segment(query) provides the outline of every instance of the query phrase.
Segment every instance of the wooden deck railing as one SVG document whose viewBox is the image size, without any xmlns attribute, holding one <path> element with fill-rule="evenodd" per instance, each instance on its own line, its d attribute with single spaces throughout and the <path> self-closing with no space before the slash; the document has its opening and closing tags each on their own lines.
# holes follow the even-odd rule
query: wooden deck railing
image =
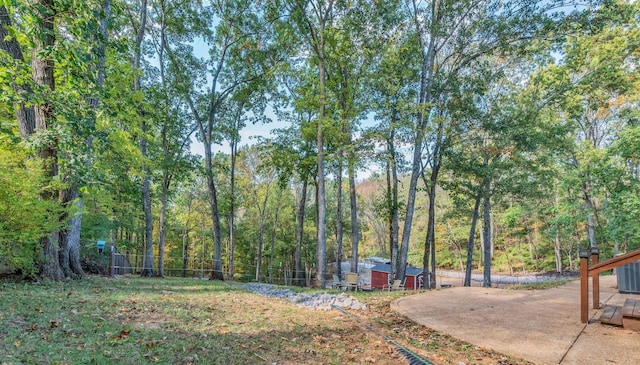
<svg viewBox="0 0 640 365">
<path fill-rule="evenodd" d="M 599 251 L 596 247 L 589 249 L 580 249 L 579 254 L 580 259 L 581 295 L 580 301 L 581 303 L 581 319 L 582 323 L 588 323 L 588 306 L 589 302 L 588 293 L 588 276 L 592 275 L 593 297 L 593 309 L 599 309 L 599 273 L 630 263 L 640 260 L 640 249 L 632 251 L 626 254 L 614 257 L 603 262 L 599 262 Z M 589 267 L 589 257 L 592 258 L 591 267 Z"/>
</svg>

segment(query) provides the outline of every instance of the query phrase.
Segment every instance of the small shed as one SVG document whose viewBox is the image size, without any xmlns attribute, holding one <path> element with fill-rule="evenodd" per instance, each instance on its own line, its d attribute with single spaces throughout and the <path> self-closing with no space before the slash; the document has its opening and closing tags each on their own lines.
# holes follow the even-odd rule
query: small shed
<svg viewBox="0 0 640 365">
<path fill-rule="evenodd" d="M 371 271 L 371 288 L 381 289 L 389 284 L 389 280 L 391 269 L 390 264 L 378 264 L 370 269 Z M 406 267 L 405 284 L 405 289 L 412 290 L 420 289 L 423 281 L 422 279 L 423 275 L 422 269 L 413 267 Z"/>
</svg>

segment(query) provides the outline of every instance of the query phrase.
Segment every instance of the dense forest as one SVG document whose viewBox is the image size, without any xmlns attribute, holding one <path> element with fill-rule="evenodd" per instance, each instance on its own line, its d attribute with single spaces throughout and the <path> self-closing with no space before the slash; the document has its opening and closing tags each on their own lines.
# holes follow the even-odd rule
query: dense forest
<svg viewBox="0 0 640 365">
<path fill-rule="evenodd" d="M 324 287 L 340 261 L 349 261 L 353 272 L 365 256 L 388 256 L 394 278 L 403 279 L 407 263 L 434 274 L 439 267 L 464 271 L 483 270 L 485 286 L 491 286 L 491 272 L 561 271 L 575 269 L 578 247 L 598 247 L 604 258 L 640 247 L 640 217 L 639 5 L 636 1 L 484 0 L 352 0 L 0 0 L 0 272 L 51 280 L 85 277 L 88 263 L 104 261 L 113 248 L 126 255 L 137 273 L 144 276 L 186 275 Z M 98 240 L 107 241 L 106 253 L 96 253 Z M 263 131 L 247 138 L 247 129 Z"/>
</svg>

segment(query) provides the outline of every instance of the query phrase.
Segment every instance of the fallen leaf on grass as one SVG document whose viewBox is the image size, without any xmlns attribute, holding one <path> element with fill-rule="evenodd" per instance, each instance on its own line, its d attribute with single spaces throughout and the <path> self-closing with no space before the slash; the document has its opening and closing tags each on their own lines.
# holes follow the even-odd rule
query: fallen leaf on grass
<svg viewBox="0 0 640 365">
<path fill-rule="evenodd" d="M 113 336 L 113 338 L 118 339 L 124 339 L 129 336 L 129 335 L 131 331 L 129 330 L 123 330 L 118 334 L 119 335 Z"/>
</svg>

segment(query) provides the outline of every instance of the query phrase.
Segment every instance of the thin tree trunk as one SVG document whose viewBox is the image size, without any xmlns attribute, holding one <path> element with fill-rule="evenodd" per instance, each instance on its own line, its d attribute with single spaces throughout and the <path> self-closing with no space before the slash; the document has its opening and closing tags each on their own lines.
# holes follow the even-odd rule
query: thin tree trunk
<svg viewBox="0 0 640 365">
<path fill-rule="evenodd" d="M 264 232 L 265 224 L 266 208 L 268 200 L 269 191 L 269 186 L 267 185 L 265 193 L 265 197 L 262 203 L 262 207 L 258 206 L 260 217 L 260 222 L 258 244 L 256 276 L 256 281 L 259 282 L 261 281 L 261 277 L 262 259 L 264 240 Z M 258 190 L 256 187 L 256 203 L 257 199 Z"/>
<path fill-rule="evenodd" d="M 159 225 L 158 264 L 158 269 L 156 275 L 159 277 L 164 277 L 164 256 L 165 252 L 166 218 L 166 210 L 168 199 L 169 187 L 171 178 L 166 171 L 162 173 L 163 175 L 161 198 L 160 217 Z"/>
<path fill-rule="evenodd" d="M 316 285 L 321 288 L 325 288 L 326 241 L 326 224 L 325 177 L 324 154 L 324 133 L 323 126 L 326 112 L 325 67 L 323 56 L 324 55 L 320 54 L 319 72 L 320 84 L 319 88 L 320 96 L 320 112 L 317 130 L 317 172 L 318 176 L 317 185 L 317 228 Z"/>
<path fill-rule="evenodd" d="M 144 252 L 143 268 L 141 272 L 141 276 L 149 277 L 154 275 L 153 262 L 153 226 L 151 204 L 150 171 L 145 161 L 143 162 L 142 171 L 143 169 L 142 187 L 143 209 L 145 217 Z M 140 22 L 136 31 L 136 39 L 134 61 L 133 67 L 137 70 L 141 69 L 142 47 L 142 42 L 144 38 L 147 18 L 147 0 L 142 0 L 140 18 Z M 141 130 L 141 136 L 139 142 L 139 147 L 143 161 L 148 157 L 146 132 L 147 134 L 147 126 L 144 113 L 142 109 L 142 105 L 138 105 L 138 114 L 141 120 L 140 128 Z M 134 92 L 141 92 L 141 79 L 137 74 L 134 78 Z"/>
<path fill-rule="evenodd" d="M 467 247 L 467 262 L 466 269 L 464 277 L 464 286 L 471 286 L 471 270 L 473 267 L 473 248 L 475 247 L 476 227 L 478 221 L 478 217 L 480 209 L 480 200 L 482 199 L 479 194 L 476 198 L 476 202 L 473 208 L 473 214 L 471 217 L 471 228 L 469 231 L 469 244 Z"/>
<path fill-rule="evenodd" d="M 336 177 L 337 198 L 336 223 L 336 239 L 337 243 L 336 252 L 336 273 L 338 277 L 342 277 L 341 266 L 342 261 L 343 239 L 343 221 L 342 198 L 342 190 L 343 168 L 343 164 L 344 152 L 340 149 L 338 159 L 338 169 Z"/>
<path fill-rule="evenodd" d="M 351 222 L 351 241 L 352 245 L 351 264 L 351 268 L 352 272 L 358 272 L 359 229 L 358 225 L 357 208 L 357 202 L 355 178 L 355 156 L 353 156 L 353 152 L 350 152 L 348 161 L 349 185 L 350 206 Z"/>
<path fill-rule="evenodd" d="M 556 267 L 556 272 L 561 273 L 562 273 L 563 269 L 562 260 L 561 245 L 561 241 L 559 232 L 556 229 L 554 252 Z"/>
<path fill-rule="evenodd" d="M 295 258 L 295 269 L 294 276 L 295 284 L 302 286 L 304 285 L 303 277 L 302 254 L 302 244 L 304 236 L 304 227 L 305 209 L 307 197 L 308 179 L 305 177 L 303 181 L 301 196 L 298 208 L 297 217 L 296 243 Z"/>
<path fill-rule="evenodd" d="M 440 144 L 439 142 L 434 148 L 434 154 L 433 158 L 434 166 L 431 171 L 430 178 L 428 182 L 424 174 L 424 168 L 422 174 L 424 182 L 429 191 L 428 214 L 427 234 L 425 240 L 425 246 L 423 258 L 423 274 L 426 278 L 430 278 L 429 288 L 435 289 L 436 285 L 435 237 L 435 216 L 436 186 L 440 165 L 439 158 L 435 156 L 439 154 Z M 429 266 L 431 266 L 429 276 Z"/>
<path fill-rule="evenodd" d="M 391 261 L 391 270 L 392 278 L 395 278 L 398 272 L 398 266 L 400 263 L 398 252 L 399 236 L 399 215 L 398 192 L 397 158 L 394 144 L 395 138 L 395 129 L 392 127 L 387 143 L 387 149 L 388 153 L 387 162 L 387 180 L 388 202 L 387 200 L 389 219 L 389 226 Z"/>
<path fill-rule="evenodd" d="M 205 143 L 205 168 L 209 193 L 209 201 L 212 214 L 212 220 L 214 237 L 214 260 L 212 264 L 212 269 L 210 275 L 210 280 L 224 280 L 222 269 L 222 259 L 221 252 L 222 248 L 221 239 L 221 227 L 218 206 L 217 191 L 213 174 L 211 143 Z"/>
<path fill-rule="evenodd" d="M 191 217 L 192 205 L 194 197 L 192 191 L 189 191 L 188 195 L 187 206 L 187 216 L 183 230 L 182 235 L 182 240 L 183 246 L 182 253 L 182 276 L 186 277 L 187 270 L 188 266 L 189 248 L 188 240 L 189 238 L 189 222 Z"/>
<path fill-rule="evenodd" d="M 587 234 L 589 242 L 591 248 L 597 248 L 597 243 L 595 227 L 596 226 L 595 217 L 595 211 L 593 202 L 590 195 L 590 182 L 584 182 L 582 186 L 583 190 L 583 197 L 585 204 L 585 209 L 587 216 Z"/>
<path fill-rule="evenodd" d="M 234 276 L 235 252 L 235 236 L 234 238 L 235 230 L 235 173 L 237 157 L 237 150 L 238 144 L 235 138 L 233 138 L 230 144 L 231 153 L 230 180 L 230 206 L 229 229 L 229 277 L 232 281 Z"/>
<path fill-rule="evenodd" d="M 419 111 L 416 115 L 416 127 L 414 145 L 413 158 L 404 225 L 402 238 L 400 258 L 401 264 L 397 274 L 396 278 L 403 281 L 405 277 L 406 262 L 407 258 L 414 213 L 418 178 L 421 172 L 422 151 L 424 139 L 429 118 L 428 111 L 424 108 L 431 100 L 431 87 L 433 80 L 434 65 L 435 63 L 437 34 L 438 28 L 433 24 L 429 30 L 428 45 L 425 44 L 420 24 L 418 7 L 415 1 L 413 1 L 413 20 L 416 27 L 416 33 L 419 35 L 418 40 L 422 50 L 422 62 L 420 76 L 421 77 L 418 104 L 420 106 Z M 430 19 L 437 19 L 439 10 L 438 5 L 438 1 L 432 1 Z"/>
<path fill-rule="evenodd" d="M 276 232 L 278 222 L 279 218 L 279 212 L 280 204 L 276 204 L 275 209 L 275 215 L 271 235 L 270 255 L 269 266 L 269 282 L 273 284 L 273 265 L 275 254 Z M 279 189 L 278 197 L 277 201 L 281 201 L 283 189 Z"/>
<path fill-rule="evenodd" d="M 483 187 L 483 220 L 484 264 L 483 287 L 491 287 L 491 265 L 492 257 L 491 222 L 490 183 L 488 180 Z"/>
</svg>

